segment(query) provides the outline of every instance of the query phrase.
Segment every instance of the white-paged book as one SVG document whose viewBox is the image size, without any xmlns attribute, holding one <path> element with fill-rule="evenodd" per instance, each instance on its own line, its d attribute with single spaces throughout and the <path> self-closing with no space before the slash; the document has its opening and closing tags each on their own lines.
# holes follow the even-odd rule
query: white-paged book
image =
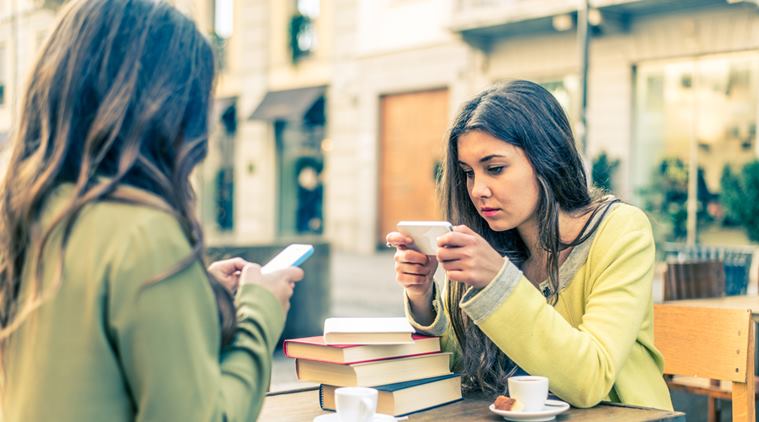
<svg viewBox="0 0 759 422">
<path fill-rule="evenodd" d="M 412 335 L 415 331 L 405 317 L 362 317 L 360 318 L 329 318 L 325 320 L 323 333 L 325 344 L 394 344 L 413 343 Z"/>
</svg>

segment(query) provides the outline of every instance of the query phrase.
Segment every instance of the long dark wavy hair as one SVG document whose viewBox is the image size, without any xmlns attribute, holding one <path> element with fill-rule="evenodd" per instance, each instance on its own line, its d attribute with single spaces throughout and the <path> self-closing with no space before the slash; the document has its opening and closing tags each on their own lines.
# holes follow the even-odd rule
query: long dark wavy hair
<svg viewBox="0 0 759 422">
<path fill-rule="evenodd" d="M 466 179 L 458 164 L 458 140 L 461 135 L 473 131 L 480 131 L 523 149 L 535 171 L 539 188 L 539 202 L 536 210 L 539 230 L 540 246 L 547 252 L 547 271 L 553 292 L 547 299 L 554 305 L 558 299 L 559 285 L 559 254 L 561 250 L 580 244 L 592 235 L 599 223 L 590 228 L 591 217 L 576 239 L 567 244 L 561 242 L 559 232 L 559 211 L 574 215 L 608 209 L 608 203 L 599 192 L 591 191 L 588 187 L 587 178 L 580 155 L 577 150 L 569 122 L 561 106 L 551 94 L 538 84 L 527 81 L 515 81 L 487 89 L 465 104 L 450 129 L 443 175 L 439 188 L 443 210 L 447 219 L 453 223 L 466 225 L 482 236 L 498 251 L 520 267 L 529 256 L 529 251 L 516 229 L 500 232 L 492 230 L 479 214 L 468 193 Z M 446 301 L 455 335 L 462 349 L 465 387 L 493 393 L 502 392 L 506 385 L 506 380 L 515 368 L 513 362 L 486 336 L 468 318 L 460 309 L 459 304 L 467 287 L 463 283 L 447 280 Z"/>
<path fill-rule="evenodd" d="M 215 76 L 213 50 L 191 21 L 165 2 L 150 0 L 75 0 L 62 10 L 60 19 L 41 51 L 30 77 L 17 126 L 11 136 L 12 153 L 5 178 L 0 189 L 0 283 L 0 346 L 61 284 L 63 260 L 58 264 L 57 281 L 43 285 L 41 274 L 45 263 L 38 260 L 47 243 L 64 251 L 74 223 L 84 206 L 102 201 L 120 201 L 163 209 L 176 217 L 193 249 L 191 255 L 176 263 L 167 263 L 168 270 L 145 283 L 157 282 L 203 259 L 203 237 L 195 212 L 195 196 L 189 179 L 191 171 L 207 155 L 209 111 Z M 41 209 L 52 190 L 66 182 L 73 183 L 75 194 L 51 226 L 43 231 L 39 223 Z M 223 344 L 232 338 L 235 328 L 235 314 L 232 298 L 225 288 L 208 276 L 218 304 Z M 116 188 L 123 185 L 133 186 L 161 197 L 162 202 L 149 195 L 119 196 Z M 61 229 L 64 237 L 60 244 L 52 245 L 50 233 Z M 21 286 L 25 282 L 32 293 L 20 299 Z M 22 274 L 25 264 L 30 262 L 32 277 Z"/>
</svg>

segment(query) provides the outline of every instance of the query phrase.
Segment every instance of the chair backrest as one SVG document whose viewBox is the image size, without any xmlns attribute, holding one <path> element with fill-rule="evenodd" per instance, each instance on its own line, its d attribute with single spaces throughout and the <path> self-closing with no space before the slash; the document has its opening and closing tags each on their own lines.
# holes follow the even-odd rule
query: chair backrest
<svg viewBox="0 0 759 422">
<path fill-rule="evenodd" d="M 664 301 L 673 300 L 692 299 L 725 296 L 725 272 L 722 262 L 715 260 L 705 260 L 701 261 L 668 262 L 664 275 Z"/>
<path fill-rule="evenodd" d="M 664 357 L 664 374 L 680 375 L 733 381 L 732 398 L 733 421 L 755 421 L 755 377 L 754 373 L 755 327 L 750 310 L 699 307 L 670 304 L 656 304 L 654 308 L 654 327 L 655 345 Z"/>
<path fill-rule="evenodd" d="M 688 261 L 717 260 L 723 262 L 725 274 L 725 295 L 739 295 L 746 294 L 750 278 L 750 272 L 755 248 L 750 246 L 743 246 L 697 245 L 687 245 L 675 243 L 665 243 L 663 249 L 667 261 L 677 261 L 681 262 Z"/>
</svg>

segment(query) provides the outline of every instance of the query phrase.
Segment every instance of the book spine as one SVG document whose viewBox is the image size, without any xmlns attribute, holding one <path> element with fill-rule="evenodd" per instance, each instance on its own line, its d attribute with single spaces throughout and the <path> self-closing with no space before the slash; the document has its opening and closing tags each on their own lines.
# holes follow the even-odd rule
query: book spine
<svg viewBox="0 0 759 422">
<path fill-rule="evenodd" d="M 457 402 L 463 400 L 463 397 L 459 397 L 459 398 L 449 401 L 433 405 L 425 408 L 414 410 L 410 412 L 404 414 L 394 415 L 395 417 L 406 416 L 410 415 L 427 411 L 435 408 L 440 407 Z"/>
<path fill-rule="evenodd" d="M 413 357 L 428 355 L 439 353 L 439 351 L 433 351 L 429 352 L 415 353 L 409 354 L 392 356 L 370 359 L 354 361 L 345 362 L 321 361 L 323 362 L 334 363 L 347 364 L 345 365 L 357 364 L 382 361 Z"/>
<path fill-rule="evenodd" d="M 324 406 L 324 385 L 322 384 L 320 384 L 319 389 L 319 404 L 321 409 L 323 410 L 327 410 Z"/>
</svg>

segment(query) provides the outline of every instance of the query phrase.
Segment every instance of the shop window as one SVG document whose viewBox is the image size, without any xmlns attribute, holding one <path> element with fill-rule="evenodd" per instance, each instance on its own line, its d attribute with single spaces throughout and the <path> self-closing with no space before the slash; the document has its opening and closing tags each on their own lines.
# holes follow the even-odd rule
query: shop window
<svg viewBox="0 0 759 422">
<path fill-rule="evenodd" d="M 323 96 L 314 102 L 301 119 L 279 120 L 275 122 L 275 134 L 278 152 L 279 186 L 279 233 L 284 236 L 318 234 L 323 233 L 323 176 L 324 160 L 322 146 L 325 135 L 325 100 Z"/>
<path fill-rule="evenodd" d="M 727 223 L 719 198 L 722 174 L 726 167 L 736 170 L 758 157 L 759 153 L 756 142 L 756 129 L 759 94 L 759 52 L 743 52 L 654 62 L 641 63 L 636 67 L 635 84 L 635 125 L 631 177 L 639 202 L 646 204 L 654 193 L 659 202 L 687 194 L 688 177 L 695 166 L 698 211 L 698 233 L 722 229 Z M 668 210 L 669 240 L 682 240 L 685 233 L 686 204 L 679 200 L 657 204 L 659 209 Z M 691 165 L 693 156 L 697 157 L 695 165 Z"/>
<path fill-rule="evenodd" d="M 234 158 L 235 150 L 234 146 L 237 129 L 237 108 L 235 99 L 227 99 L 220 102 L 218 118 L 218 128 L 215 132 L 215 141 L 219 159 L 218 166 L 215 172 L 213 189 L 214 195 L 214 216 L 217 229 L 222 232 L 233 230 L 235 217 L 234 213 L 235 199 Z"/>
</svg>

